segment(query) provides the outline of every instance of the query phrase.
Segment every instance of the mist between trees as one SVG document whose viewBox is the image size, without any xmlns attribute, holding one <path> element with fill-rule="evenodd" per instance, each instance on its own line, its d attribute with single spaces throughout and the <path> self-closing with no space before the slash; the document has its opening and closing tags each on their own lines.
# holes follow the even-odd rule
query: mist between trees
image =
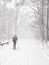
<svg viewBox="0 0 49 65">
<path fill-rule="evenodd" d="M 19 1 L 14 0 L 13 7 L 9 6 L 9 9 L 8 7 L 8 3 L 12 3 L 12 0 L 0 0 L 0 42 L 2 39 L 2 41 L 7 39 L 10 40 L 15 33 L 17 34 L 18 32 L 18 36 L 23 34 L 20 33 L 24 31 L 29 31 L 33 34 L 31 35 L 38 39 L 42 39 L 43 42 L 45 39 L 46 42 L 49 41 L 49 1 L 45 0 L 27 0 L 29 1 L 25 0 L 17 0 Z"/>
</svg>

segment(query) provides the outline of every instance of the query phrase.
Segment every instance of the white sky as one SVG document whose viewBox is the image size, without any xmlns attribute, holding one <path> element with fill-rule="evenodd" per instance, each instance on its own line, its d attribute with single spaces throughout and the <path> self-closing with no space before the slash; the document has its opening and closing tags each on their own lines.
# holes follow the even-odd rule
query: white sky
<svg viewBox="0 0 49 65">
<path fill-rule="evenodd" d="M 7 4 L 7 8 L 11 8 L 15 9 L 14 6 L 14 2 L 15 4 L 14 0 L 12 0 L 12 2 Z"/>
<path fill-rule="evenodd" d="M 8 9 L 9 8 L 11 8 L 15 9 L 14 4 L 18 2 L 19 1 L 21 0 L 12 0 L 12 2 L 7 4 Z"/>
<path fill-rule="evenodd" d="M 11 0 L 13 1 L 9 3 L 9 2 L 5 5 L 7 5 L 7 8 L 10 8 L 8 9 L 13 8 L 14 10 L 14 6 L 15 0 Z M 3 0 L 2 2 L 1 0 L 1 4 L 4 4 Z"/>
</svg>

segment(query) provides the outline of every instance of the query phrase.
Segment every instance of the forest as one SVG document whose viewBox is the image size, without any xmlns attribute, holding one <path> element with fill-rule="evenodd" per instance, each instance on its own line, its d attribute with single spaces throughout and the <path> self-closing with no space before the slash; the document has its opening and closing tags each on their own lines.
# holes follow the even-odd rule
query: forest
<svg viewBox="0 0 49 65">
<path fill-rule="evenodd" d="M 49 0 L 0 0 L 0 41 L 9 40 L 13 37 L 14 34 L 18 34 L 18 37 L 23 35 L 21 34 L 26 31 L 31 31 L 31 34 L 34 35 L 35 38 L 46 42 L 46 44 L 48 40 L 49 42 Z"/>
</svg>

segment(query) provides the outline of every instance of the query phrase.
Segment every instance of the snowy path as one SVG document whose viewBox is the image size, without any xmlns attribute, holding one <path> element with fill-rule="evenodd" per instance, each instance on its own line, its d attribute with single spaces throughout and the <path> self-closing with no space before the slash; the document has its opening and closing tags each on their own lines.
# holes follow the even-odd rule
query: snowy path
<svg viewBox="0 0 49 65">
<path fill-rule="evenodd" d="M 9 44 L 9 46 L 4 46 L 2 49 L 0 46 L 0 65 L 49 65 L 49 57 L 45 56 L 43 52 L 42 54 L 42 51 L 38 48 L 37 47 L 35 44 L 36 43 L 31 40 L 20 40 L 16 43 L 20 44 L 19 48 L 15 49 L 17 50 L 12 50 L 12 48 Z"/>
</svg>

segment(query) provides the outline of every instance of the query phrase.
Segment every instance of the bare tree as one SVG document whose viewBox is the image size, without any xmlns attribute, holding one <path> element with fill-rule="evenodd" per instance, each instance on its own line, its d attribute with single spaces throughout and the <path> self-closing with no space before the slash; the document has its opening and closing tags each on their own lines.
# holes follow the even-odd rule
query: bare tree
<svg viewBox="0 0 49 65">
<path fill-rule="evenodd" d="M 15 33 L 16 35 L 16 30 L 17 26 L 16 28 L 17 24 L 17 21 L 19 13 L 20 8 L 24 5 L 25 0 L 21 0 L 17 2 L 16 0 L 15 1 L 15 5 L 14 3 L 16 13 L 15 22 L 14 26 L 15 24 Z"/>
<path fill-rule="evenodd" d="M 3 29 L 3 42 L 4 40 L 4 39 L 8 37 L 7 31 L 8 33 L 7 28 L 8 28 L 7 25 L 8 27 L 7 20 L 7 6 L 6 6 L 8 2 L 11 2 L 11 0 L 1 0 L 3 1 L 4 9 L 3 10 L 4 14 L 3 18 L 3 22 L 2 27 L 3 25 L 2 29 L 3 27 L 2 31 Z M 7 34 L 7 35 L 6 36 L 6 34 Z"/>
<path fill-rule="evenodd" d="M 48 33 L 49 35 L 48 30 L 49 32 L 48 23 L 49 25 L 48 17 L 49 13 L 48 15 L 48 7 L 49 1 L 48 0 L 46 1 L 47 3 L 47 42 L 48 40 L 48 35 L 49 37 Z"/>
</svg>

